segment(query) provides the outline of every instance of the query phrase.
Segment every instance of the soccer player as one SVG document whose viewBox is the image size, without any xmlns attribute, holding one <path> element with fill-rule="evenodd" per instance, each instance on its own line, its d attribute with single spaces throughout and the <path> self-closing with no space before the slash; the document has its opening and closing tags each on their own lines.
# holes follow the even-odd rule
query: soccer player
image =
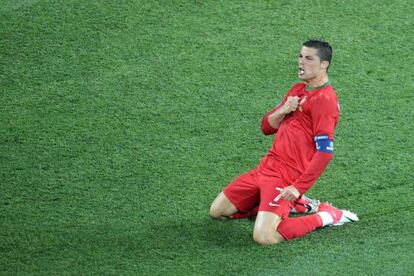
<svg viewBox="0 0 414 276">
<path fill-rule="evenodd" d="M 257 167 L 233 180 L 216 198 L 213 202 L 210 209 L 210 217 L 217 219 L 229 219 L 250 216 L 258 210 L 253 232 L 253 238 L 257 243 L 265 245 L 273 244 L 301 237 L 317 228 L 333 225 L 340 225 L 358 220 L 357 215 L 346 210 L 340 210 L 327 203 L 320 203 L 315 214 L 292 218 L 288 217 L 290 211 L 319 178 L 333 157 L 334 143 L 334 132 L 339 120 L 339 108 L 337 96 L 329 81 L 328 72 L 332 57 L 332 47 L 324 40 L 312 39 L 303 43 L 298 59 L 298 76 L 301 82 L 295 84 L 287 93 L 282 102 L 264 116 L 261 127 L 262 131 L 265 135 L 276 134 L 271 148 L 268 153 L 261 161 Z"/>
</svg>

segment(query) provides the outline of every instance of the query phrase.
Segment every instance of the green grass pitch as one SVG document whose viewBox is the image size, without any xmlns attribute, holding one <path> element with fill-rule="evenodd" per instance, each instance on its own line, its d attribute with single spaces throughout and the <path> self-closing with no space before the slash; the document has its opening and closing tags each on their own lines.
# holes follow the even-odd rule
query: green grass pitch
<svg viewBox="0 0 414 276">
<path fill-rule="evenodd" d="M 102 275 L 343 275 L 412 275 L 414 268 L 413 196 L 414 132 L 414 69 L 414 6 L 410 0 L 390 1 L 383 0 L 243 1 L 92 1 L 2 0 L 0 6 L 0 251 L 0 275 Z M 226 184 L 239 174 L 255 166 L 271 145 L 272 138 L 260 134 L 260 121 L 265 112 L 277 104 L 296 79 L 298 52 L 302 42 L 311 37 L 323 37 L 333 45 L 334 55 L 330 76 L 341 103 L 341 120 L 337 130 L 335 157 L 322 177 L 309 192 L 310 196 L 353 210 L 361 217 L 359 222 L 341 227 L 317 230 L 301 239 L 269 247 L 257 246 L 252 239 L 253 221 L 241 220 L 222 223 L 208 219 L 209 204 Z"/>
</svg>

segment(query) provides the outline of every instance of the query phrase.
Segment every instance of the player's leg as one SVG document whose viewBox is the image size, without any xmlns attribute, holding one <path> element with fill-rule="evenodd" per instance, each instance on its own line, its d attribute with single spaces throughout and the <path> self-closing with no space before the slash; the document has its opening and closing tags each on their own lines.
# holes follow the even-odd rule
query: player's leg
<svg viewBox="0 0 414 276">
<path fill-rule="evenodd" d="M 265 245 L 275 244 L 285 240 L 290 240 L 295 238 L 299 238 L 318 228 L 330 225 L 341 225 L 348 222 L 357 221 L 358 219 L 356 215 L 346 210 L 340 210 L 328 204 L 324 203 L 320 204 L 318 213 L 311 215 L 295 218 L 288 218 L 289 213 L 293 205 L 292 202 L 288 201 L 280 196 L 280 192 L 285 184 L 282 180 L 275 178 L 271 179 L 263 175 L 258 177 L 261 180 L 260 191 L 261 200 L 254 228 L 253 235 L 254 240 L 260 244 Z"/>
<path fill-rule="evenodd" d="M 259 211 L 257 215 L 254 227 L 253 234 L 253 239 L 258 243 L 262 245 L 270 245 L 279 243 L 285 240 L 283 237 L 277 230 L 279 224 L 280 224 L 281 220 L 280 216 L 272 212 L 264 211 Z"/>
<path fill-rule="evenodd" d="M 284 240 L 289 240 L 302 237 L 307 234 L 319 228 L 324 226 L 323 222 L 321 218 L 317 212 L 316 214 L 308 215 L 300 217 L 292 218 L 287 218 L 282 221 L 277 227 L 277 231 L 283 236 Z"/>
<path fill-rule="evenodd" d="M 276 244 L 285 241 L 283 237 L 277 230 L 279 224 L 286 218 L 287 218 L 292 207 L 292 203 L 289 201 L 281 197 L 280 192 L 286 184 L 280 179 L 273 177 L 270 178 L 262 174 L 259 178 L 261 182 L 260 189 L 260 194 L 261 200 L 253 231 L 253 239 L 258 243 L 262 245 L 267 245 Z"/>
<path fill-rule="evenodd" d="M 240 176 L 231 182 L 216 198 L 213 202 L 210 208 L 210 217 L 217 219 L 223 219 L 240 218 L 249 216 L 249 212 L 257 206 L 259 201 L 260 192 L 255 182 L 255 178 L 254 176 L 255 170 L 253 170 Z"/>
<path fill-rule="evenodd" d="M 290 210 L 290 214 L 307 214 L 316 213 L 318 210 L 318 206 L 320 205 L 320 201 L 315 199 L 313 199 L 305 195 L 302 195 L 298 200 L 294 201 L 292 209 Z M 256 216 L 257 216 L 259 205 L 257 205 L 250 210 L 246 212 L 238 212 L 232 215 L 232 219 L 252 218 Z"/>
<path fill-rule="evenodd" d="M 289 240 L 302 237 L 308 233 L 313 231 L 318 228 L 334 225 L 334 226 L 357 221 L 359 220 L 357 215 L 347 210 L 340 210 L 327 203 L 320 204 L 318 212 L 315 214 L 301 217 L 293 218 L 287 218 L 280 222 L 277 229 L 280 234 L 282 235 L 285 240 Z"/>
<path fill-rule="evenodd" d="M 318 210 L 318 206 L 320 205 L 320 201 L 315 199 L 313 199 L 305 195 L 302 195 L 298 200 L 294 201 L 292 209 L 290 210 L 290 214 L 307 214 L 316 213 Z M 238 212 L 230 216 L 234 219 L 252 218 L 256 216 L 257 216 L 259 205 L 257 205 L 250 210 L 246 212 Z"/>
<path fill-rule="evenodd" d="M 354 222 L 359 220 L 357 215 L 347 210 L 340 210 L 326 203 L 321 203 L 318 213 L 301 217 L 291 218 L 286 217 L 282 219 L 276 213 L 265 211 L 259 211 L 257 216 L 253 234 L 253 237 L 256 242 L 263 245 L 267 245 L 276 244 L 286 240 L 290 240 L 302 237 L 307 234 L 319 228 L 327 226 L 332 226 L 342 225 L 346 223 Z"/>
<path fill-rule="evenodd" d="M 256 242 L 263 245 L 267 245 L 276 244 L 285 240 L 290 240 L 295 238 L 299 238 L 320 227 L 331 225 L 341 225 L 345 223 L 358 220 L 357 215 L 345 210 L 340 210 L 326 203 L 320 204 L 318 208 L 318 213 L 302 217 L 294 218 L 288 218 L 290 211 L 293 207 L 293 203 L 281 197 L 280 191 L 288 184 L 280 178 L 257 172 L 256 176 L 260 189 L 260 203 L 253 233 L 253 237 Z"/>
<path fill-rule="evenodd" d="M 222 220 L 231 218 L 232 215 L 238 212 L 238 210 L 234 204 L 228 199 L 224 193 L 225 192 L 221 192 L 215 199 L 212 204 L 210 208 L 210 213 L 209 211 L 210 217 L 211 217 L 215 219 L 222 219 Z"/>
<path fill-rule="evenodd" d="M 290 218 L 286 217 L 283 219 L 275 213 L 266 211 L 259 211 L 256 220 L 254 228 L 253 237 L 256 242 L 262 245 L 270 245 L 279 243 L 283 241 L 299 238 L 316 229 L 333 223 L 333 221 L 329 215 L 323 220 L 319 213 L 296 218 Z"/>
<path fill-rule="evenodd" d="M 239 211 L 231 216 L 232 219 L 244 219 L 246 218 L 251 219 L 255 219 L 256 215 L 257 216 L 259 205 L 256 206 L 249 210 L 244 212 Z"/>
</svg>

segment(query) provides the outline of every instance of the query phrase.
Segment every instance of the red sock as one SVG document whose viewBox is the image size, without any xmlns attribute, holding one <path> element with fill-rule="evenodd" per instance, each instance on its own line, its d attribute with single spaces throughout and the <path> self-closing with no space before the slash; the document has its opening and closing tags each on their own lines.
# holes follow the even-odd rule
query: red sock
<svg viewBox="0 0 414 276">
<path fill-rule="evenodd" d="M 322 220 L 318 214 L 315 214 L 306 216 L 294 218 L 287 218 L 281 221 L 278 226 L 277 231 L 283 236 L 285 240 L 289 240 L 302 237 L 308 233 L 315 230 L 317 228 L 322 227 Z"/>
<path fill-rule="evenodd" d="M 253 217 L 257 215 L 259 206 L 257 206 L 247 212 L 240 212 L 236 213 L 231 216 L 232 219 L 240 219 Z"/>
</svg>

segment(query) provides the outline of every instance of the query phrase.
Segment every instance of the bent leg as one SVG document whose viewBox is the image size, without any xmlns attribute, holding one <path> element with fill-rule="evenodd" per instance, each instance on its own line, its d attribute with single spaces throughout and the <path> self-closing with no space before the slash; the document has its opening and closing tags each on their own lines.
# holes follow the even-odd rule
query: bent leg
<svg viewBox="0 0 414 276">
<path fill-rule="evenodd" d="M 282 235 L 276 230 L 281 220 L 280 216 L 272 212 L 264 211 L 259 211 L 256 220 L 254 227 L 253 235 L 253 239 L 258 243 L 262 245 L 270 245 L 282 242 L 284 239 Z"/>
<path fill-rule="evenodd" d="M 235 205 L 231 203 L 231 202 L 222 191 L 216 198 L 213 202 L 210 208 L 210 213 L 209 211 L 210 217 L 211 217 L 215 219 L 220 219 L 222 220 L 231 218 L 232 215 L 238 212 L 238 210 Z"/>
<path fill-rule="evenodd" d="M 296 218 L 286 218 L 282 220 L 279 216 L 271 212 L 259 211 L 254 228 L 253 237 L 256 242 L 263 245 L 269 245 L 278 243 L 286 240 L 290 240 L 302 237 L 318 228 L 323 227 L 323 223 L 319 213 L 315 214 Z"/>
<path fill-rule="evenodd" d="M 229 184 L 216 198 L 213 202 L 210 208 L 210 216 L 213 218 L 218 219 L 241 218 L 249 216 L 249 212 L 253 210 L 255 215 L 254 208 L 257 207 L 260 199 L 259 189 L 256 184 L 255 177 L 255 170 L 252 170 L 238 177 Z"/>
<path fill-rule="evenodd" d="M 278 225 L 277 230 L 284 238 L 286 240 L 290 240 L 303 237 L 305 235 L 313 231 L 318 228 L 323 227 L 323 222 L 321 217 L 319 213 L 295 218 L 286 218 Z"/>
</svg>

